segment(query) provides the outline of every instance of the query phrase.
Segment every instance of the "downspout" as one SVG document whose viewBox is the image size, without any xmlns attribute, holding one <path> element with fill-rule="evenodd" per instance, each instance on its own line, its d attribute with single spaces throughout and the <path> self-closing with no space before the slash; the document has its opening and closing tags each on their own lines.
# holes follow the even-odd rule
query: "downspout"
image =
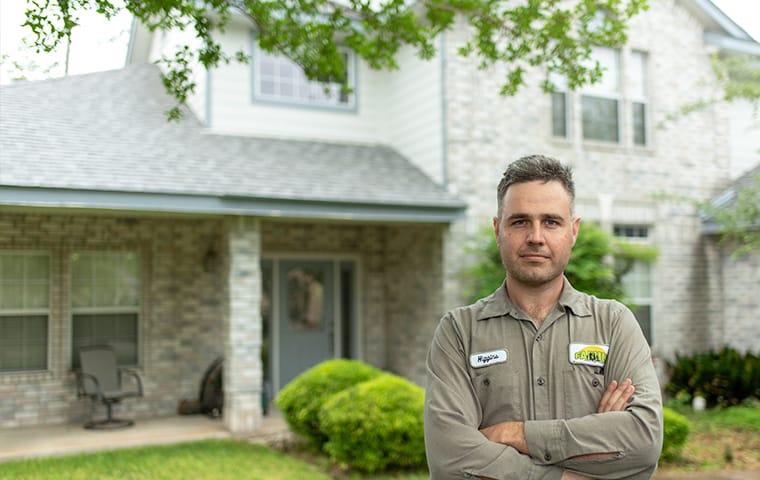
<svg viewBox="0 0 760 480">
<path fill-rule="evenodd" d="M 206 129 L 212 127 L 212 72 L 210 68 L 206 68 L 206 77 L 205 100 L 205 117 L 204 121 Z"/>
<path fill-rule="evenodd" d="M 442 186 L 448 190 L 449 183 L 448 172 L 448 146 L 447 123 L 447 113 L 446 66 L 446 48 L 445 31 L 440 34 L 440 60 L 441 69 L 440 73 L 441 85 L 441 124 L 442 146 L 441 158 L 442 162 L 442 167 L 441 171 L 442 177 Z"/>
</svg>

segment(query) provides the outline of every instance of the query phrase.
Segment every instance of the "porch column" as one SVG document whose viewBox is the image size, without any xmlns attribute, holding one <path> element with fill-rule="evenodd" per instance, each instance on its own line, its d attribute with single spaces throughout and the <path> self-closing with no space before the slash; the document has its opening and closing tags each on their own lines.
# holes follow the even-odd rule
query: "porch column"
<svg viewBox="0 0 760 480">
<path fill-rule="evenodd" d="M 229 260 L 228 283 L 228 303 L 227 328 L 225 334 L 224 403 L 224 419 L 227 429 L 234 433 L 244 434 L 255 430 L 261 423 L 262 416 L 261 403 L 262 380 L 261 349 L 261 340 L 262 334 L 260 308 L 261 286 L 260 256 L 261 250 L 260 225 L 259 220 L 243 217 L 230 219 L 228 231 Z"/>
</svg>

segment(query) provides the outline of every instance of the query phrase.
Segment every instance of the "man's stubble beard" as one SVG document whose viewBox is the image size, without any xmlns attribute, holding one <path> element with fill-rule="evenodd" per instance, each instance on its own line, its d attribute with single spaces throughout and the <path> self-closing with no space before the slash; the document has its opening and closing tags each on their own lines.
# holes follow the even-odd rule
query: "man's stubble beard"
<svg viewBox="0 0 760 480">
<path fill-rule="evenodd" d="M 537 269 L 532 269 L 525 271 L 518 266 L 519 256 L 513 267 L 510 269 L 510 262 L 503 254 L 501 259 L 507 276 L 527 286 L 536 287 L 549 283 L 559 277 L 563 275 L 566 267 L 569 262 L 562 264 L 556 264 L 553 259 L 548 259 L 551 264 L 549 270 Z"/>
</svg>

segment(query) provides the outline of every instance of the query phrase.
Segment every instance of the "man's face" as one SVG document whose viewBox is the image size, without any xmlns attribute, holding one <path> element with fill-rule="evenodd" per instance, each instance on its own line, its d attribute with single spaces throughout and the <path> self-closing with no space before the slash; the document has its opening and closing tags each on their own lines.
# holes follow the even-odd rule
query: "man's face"
<svg viewBox="0 0 760 480">
<path fill-rule="evenodd" d="M 579 230 L 580 218 L 573 218 L 570 196 L 559 181 L 533 181 L 511 185 L 503 198 L 501 215 L 492 220 L 502 262 L 511 278 L 528 286 L 538 286 L 548 283 L 562 275 L 567 264 Z"/>
</svg>

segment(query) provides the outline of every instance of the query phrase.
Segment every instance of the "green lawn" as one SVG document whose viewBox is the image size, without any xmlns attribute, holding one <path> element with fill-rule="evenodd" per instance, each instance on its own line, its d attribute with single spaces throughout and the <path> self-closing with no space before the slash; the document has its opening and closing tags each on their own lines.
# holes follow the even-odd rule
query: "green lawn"
<svg viewBox="0 0 760 480">
<path fill-rule="evenodd" d="M 328 480 L 332 478 L 351 479 L 370 478 L 376 480 L 398 479 L 419 480 L 428 478 L 426 473 L 411 474 L 404 472 L 393 474 L 366 476 L 355 473 L 347 474 L 340 472 L 329 473 L 329 462 L 324 458 L 314 457 L 312 462 L 304 460 L 304 455 L 292 456 L 261 446 L 230 440 L 197 442 L 170 446 L 148 447 L 34 460 L 0 463 L 0 478 L 4 480 L 20 479 L 29 480 L 132 480 L 191 479 L 195 480 L 214 479 L 271 479 Z"/>
<path fill-rule="evenodd" d="M 739 406 L 722 409 L 715 408 L 702 412 L 693 412 L 689 406 L 669 405 L 687 417 L 691 425 L 691 431 L 680 460 L 662 465 L 665 470 L 706 471 L 719 469 L 760 470 L 760 404 L 756 403 L 752 405 Z"/>
<path fill-rule="evenodd" d="M 98 453 L 4 463 L 0 463 L 0 479 L 7 480 L 26 479 L 33 480 L 98 480 L 225 479 L 282 479 L 327 480 L 336 478 L 350 480 L 366 479 L 379 480 L 401 479 L 406 480 L 423 480 L 428 478 L 427 472 L 395 472 L 373 475 L 339 471 L 334 467 L 326 456 L 297 448 L 286 454 L 266 447 L 231 440 L 198 442 L 169 446 L 135 448 Z M 691 421 L 692 431 L 681 462 L 663 465 L 665 470 L 707 470 L 727 468 L 742 469 L 760 469 L 760 409 L 757 405 L 694 413 L 688 408 L 679 408 Z"/>
</svg>

